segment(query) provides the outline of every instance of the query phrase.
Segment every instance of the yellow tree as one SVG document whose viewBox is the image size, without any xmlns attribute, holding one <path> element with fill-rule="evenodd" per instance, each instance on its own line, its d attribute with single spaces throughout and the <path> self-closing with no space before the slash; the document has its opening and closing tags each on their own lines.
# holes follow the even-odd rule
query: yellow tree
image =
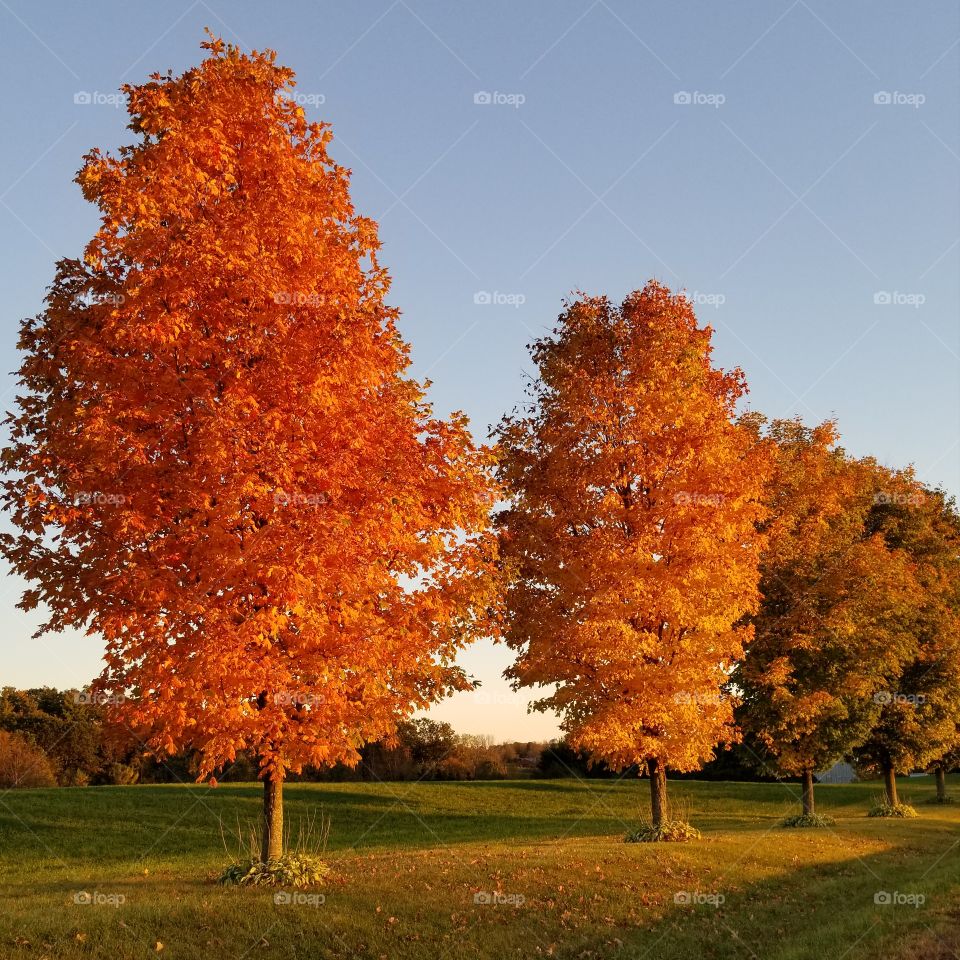
<svg viewBox="0 0 960 960">
<path fill-rule="evenodd" d="M 697 770 L 720 742 L 732 739 L 732 702 L 721 690 L 751 633 L 739 620 L 756 608 L 761 500 L 767 466 L 763 449 L 735 419 L 735 405 L 746 389 L 742 372 L 717 370 L 711 363 L 711 328 L 699 326 L 689 302 L 654 281 L 616 306 L 604 297 L 584 297 L 566 306 L 553 333 L 531 347 L 540 375 L 530 388 L 530 406 L 499 424 L 500 477 L 510 499 L 498 519 L 506 578 L 506 640 L 518 655 L 509 673 L 517 686 L 555 686 L 535 706 L 558 711 L 571 743 L 618 769 L 640 763 L 650 776 L 653 824 L 659 827 L 666 816 L 666 770 Z"/>
<path fill-rule="evenodd" d="M 838 435 L 832 422 L 809 428 L 797 420 L 766 421 L 754 414 L 743 419 L 769 446 L 774 465 L 767 490 L 768 520 L 764 523 L 765 545 L 761 558 L 761 606 L 751 619 L 755 634 L 744 659 L 737 667 L 732 684 L 742 699 L 736 715 L 761 767 L 802 778 L 802 816 L 814 816 L 814 772 L 840 760 L 865 739 L 877 719 L 888 676 L 896 672 L 912 640 L 905 614 L 915 594 L 910 585 L 910 567 L 903 555 L 890 551 L 883 537 L 866 529 L 879 476 L 888 476 L 873 460 L 853 461 L 836 443 Z"/>
<path fill-rule="evenodd" d="M 100 209 L 101 225 L 81 258 L 61 262 L 42 314 L 22 324 L 19 408 L 8 418 L 13 441 L 4 454 L 4 502 L 18 531 L 2 538 L 2 553 L 31 585 L 20 606 L 49 608 L 43 631 L 78 627 L 105 638 L 107 663 L 98 685 L 158 754 L 193 747 L 202 755 L 201 776 L 209 776 L 243 749 L 259 757 L 264 787 L 264 861 L 282 853 L 282 785 L 288 770 L 357 760 L 361 745 L 390 734 L 397 720 L 467 682 L 452 658 L 479 626 L 488 603 L 483 541 L 492 501 L 488 452 L 473 445 L 463 414 L 434 419 L 421 384 L 408 377 L 408 348 L 396 330 L 397 311 L 384 303 L 390 280 L 378 261 L 377 224 L 355 213 L 349 194 L 349 173 L 327 155 L 332 134 L 325 124 L 309 123 L 290 94 L 294 76 L 268 52 L 246 53 L 212 38 L 203 63 L 179 76 L 155 75 L 145 85 L 125 87 L 136 142 L 111 156 L 92 151 L 77 177 L 85 197 Z"/>
</svg>

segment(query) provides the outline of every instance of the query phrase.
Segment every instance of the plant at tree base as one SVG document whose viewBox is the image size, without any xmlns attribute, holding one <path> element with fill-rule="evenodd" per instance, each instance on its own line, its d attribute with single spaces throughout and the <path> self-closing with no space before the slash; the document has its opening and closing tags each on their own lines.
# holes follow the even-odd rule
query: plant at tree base
<svg viewBox="0 0 960 960">
<path fill-rule="evenodd" d="M 852 460 L 836 445 L 837 435 L 832 422 L 811 429 L 797 420 L 771 421 L 753 414 L 744 421 L 770 449 L 774 464 L 767 493 L 768 518 L 763 527 L 767 542 L 761 559 L 761 606 L 751 619 L 755 634 L 745 657 L 735 670 L 730 686 L 743 697 L 736 715 L 748 741 L 756 745 L 755 760 L 762 769 L 802 778 L 802 813 L 793 825 L 820 825 L 815 815 L 814 772 L 842 759 L 867 736 L 881 709 L 875 698 L 912 643 L 904 612 L 912 598 L 906 558 L 890 551 L 883 537 L 866 531 L 879 467 L 873 462 Z"/>
<path fill-rule="evenodd" d="M 876 818 L 896 818 L 909 819 L 918 817 L 917 811 L 911 805 L 903 803 L 898 800 L 891 802 L 886 792 L 868 811 L 868 816 Z"/>
<path fill-rule="evenodd" d="M 628 843 L 667 842 L 686 842 L 701 839 L 701 832 L 684 820 L 664 819 L 658 824 L 647 824 L 635 831 L 629 832 L 623 840 Z"/>
<path fill-rule="evenodd" d="M 927 768 L 955 749 L 960 718 L 960 521 L 954 501 L 939 490 L 926 489 L 908 471 L 877 487 L 869 520 L 869 529 L 885 539 L 890 550 L 908 558 L 915 600 L 906 611 L 905 620 L 911 642 L 906 655 L 888 676 L 885 689 L 877 695 L 882 709 L 869 735 L 853 753 L 858 767 L 869 772 L 878 772 L 884 777 L 887 805 L 894 808 L 898 803 L 896 772 L 906 773 Z"/>
<path fill-rule="evenodd" d="M 77 179 L 102 220 L 82 259 L 61 260 L 43 313 L 22 325 L 19 408 L 7 418 L 13 440 L 4 453 L 3 501 L 17 529 L 0 540 L 3 555 L 31 585 L 19 605 L 51 610 L 40 632 L 76 626 L 106 639 L 106 665 L 97 687 L 158 755 L 195 747 L 205 778 L 245 750 L 258 758 L 264 785 L 263 861 L 282 855 L 282 785 L 287 771 L 356 760 L 363 743 L 390 735 L 397 719 L 469 683 L 452 658 L 481 629 L 491 599 L 486 528 L 493 499 L 487 450 L 474 446 L 463 414 L 436 420 L 409 368 L 408 348 L 396 329 L 397 311 L 384 303 L 390 280 L 379 263 L 376 224 L 354 213 L 346 170 L 329 158 L 330 129 L 307 121 L 290 93 L 294 76 L 268 52 L 247 54 L 211 38 L 204 62 L 180 76 L 162 75 L 125 89 L 137 142 L 113 156 L 90 152 Z"/>
<path fill-rule="evenodd" d="M 653 281 L 616 307 L 603 297 L 582 298 L 567 305 L 554 332 L 531 347 L 541 377 L 532 384 L 530 407 L 499 424 L 500 478 L 510 500 L 497 519 L 506 581 L 506 640 L 518 655 L 508 674 L 517 686 L 556 686 L 536 707 L 559 711 L 569 743 L 618 770 L 640 763 L 650 775 L 653 828 L 660 829 L 666 819 L 666 769 L 693 770 L 710 758 L 717 743 L 733 739 L 731 700 L 720 692 L 751 631 L 737 622 L 757 604 L 758 524 L 766 465 L 763 451 L 735 421 L 735 405 L 746 389 L 741 371 L 720 371 L 710 364 L 711 329 L 699 327 L 688 301 Z"/>
<path fill-rule="evenodd" d="M 826 828 L 834 826 L 836 822 L 834 818 L 820 814 L 814 813 L 803 813 L 786 818 L 781 825 L 787 828 Z"/>
</svg>

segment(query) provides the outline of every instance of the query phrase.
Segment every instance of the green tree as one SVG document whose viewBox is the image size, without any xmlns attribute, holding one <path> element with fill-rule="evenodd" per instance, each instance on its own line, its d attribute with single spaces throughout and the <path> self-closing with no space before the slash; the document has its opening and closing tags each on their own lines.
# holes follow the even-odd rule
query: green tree
<svg viewBox="0 0 960 960">
<path fill-rule="evenodd" d="M 960 521 L 954 500 L 941 491 L 922 486 L 909 472 L 890 476 L 876 489 L 867 527 L 873 536 L 884 538 L 890 551 L 907 558 L 912 599 L 904 618 L 910 643 L 907 651 L 886 678 L 886 686 L 875 695 L 881 707 L 875 725 L 854 753 L 859 768 L 882 774 L 889 804 L 898 803 L 896 774 L 929 767 L 955 747 L 960 716 Z"/>
<path fill-rule="evenodd" d="M 890 550 L 884 536 L 867 529 L 879 468 L 872 460 L 853 461 L 837 444 L 836 428 L 829 422 L 810 429 L 798 420 L 767 421 L 755 414 L 744 420 L 771 449 L 774 464 L 767 495 L 766 545 L 761 558 L 761 606 L 751 619 L 755 633 L 731 680 L 742 699 L 737 715 L 749 743 L 755 744 L 758 766 L 803 779 L 802 812 L 814 814 L 814 772 L 840 760 L 867 737 L 881 710 L 876 696 L 912 641 L 903 612 L 911 595 L 905 557 Z"/>
</svg>

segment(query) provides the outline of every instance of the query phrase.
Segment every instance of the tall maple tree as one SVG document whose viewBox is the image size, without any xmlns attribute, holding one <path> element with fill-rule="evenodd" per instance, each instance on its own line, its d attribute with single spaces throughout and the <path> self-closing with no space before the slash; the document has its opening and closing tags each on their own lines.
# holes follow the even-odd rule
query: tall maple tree
<svg viewBox="0 0 960 960">
<path fill-rule="evenodd" d="M 809 816 L 815 813 L 814 772 L 832 765 L 865 740 L 877 718 L 888 677 L 897 670 L 912 640 L 905 614 L 916 595 L 910 585 L 910 566 L 903 555 L 890 551 L 884 537 L 867 529 L 879 475 L 888 475 L 872 460 L 853 460 L 837 444 L 836 426 L 829 422 L 810 429 L 798 420 L 766 420 L 753 413 L 743 422 L 770 446 L 773 464 L 767 495 L 769 518 L 764 524 L 765 545 L 761 558 L 761 606 L 752 619 L 754 639 L 732 678 L 732 686 L 743 699 L 736 713 L 759 767 L 802 778 L 802 813 Z"/>
<path fill-rule="evenodd" d="M 718 742 L 733 739 L 731 700 L 721 692 L 731 666 L 740 658 L 751 629 L 737 622 L 756 607 L 760 537 L 757 532 L 767 464 L 764 451 L 736 421 L 735 406 L 747 389 L 741 370 L 720 371 L 711 364 L 711 328 L 699 326 L 690 303 L 654 281 L 616 306 L 604 297 L 583 297 L 567 305 L 552 335 L 533 343 L 532 354 L 539 370 L 527 409 L 505 418 L 499 426 L 500 477 L 510 499 L 498 518 L 507 583 L 505 637 L 518 656 L 508 673 L 517 686 L 556 686 L 535 707 L 558 710 L 570 742 L 618 770 L 639 763 L 650 776 L 653 824 L 660 825 L 666 816 L 666 769 L 689 771 L 709 760 Z"/>
<path fill-rule="evenodd" d="M 50 610 L 40 632 L 77 626 L 106 640 L 105 668 L 98 684 L 158 753 L 196 747 L 206 777 L 245 749 L 259 757 L 264 786 L 264 860 L 282 852 L 282 786 L 286 773 L 311 765 L 356 762 L 361 744 L 390 734 L 397 719 L 468 683 L 452 658 L 482 626 L 489 600 L 486 529 L 492 501 L 488 451 L 473 444 L 464 415 L 435 419 L 420 384 L 408 376 L 409 352 L 396 327 L 397 311 L 384 303 L 390 279 L 378 261 L 377 226 L 355 212 L 349 194 L 349 172 L 329 158 L 330 127 L 308 121 L 290 94 L 294 75 L 270 51 L 246 53 L 211 36 L 204 61 L 180 76 L 154 74 L 148 83 L 125 87 L 136 143 L 111 156 L 92 150 L 77 177 L 85 198 L 98 206 L 102 223 L 81 258 L 60 261 L 43 313 L 22 323 L 19 408 L 8 417 L 13 441 L 3 454 L 3 499 L 17 529 L 0 543 L 14 570 L 32 583 L 20 606 Z"/>
<path fill-rule="evenodd" d="M 896 776 L 933 765 L 956 747 L 960 712 L 960 519 L 954 501 L 940 490 L 925 488 L 909 470 L 880 479 L 867 522 L 868 529 L 887 544 L 890 551 L 907 559 L 914 600 L 905 612 L 904 621 L 909 643 L 896 668 L 889 673 L 880 699 L 881 711 L 872 730 L 854 753 L 860 767 L 883 774 L 888 804 L 898 803 Z"/>
</svg>

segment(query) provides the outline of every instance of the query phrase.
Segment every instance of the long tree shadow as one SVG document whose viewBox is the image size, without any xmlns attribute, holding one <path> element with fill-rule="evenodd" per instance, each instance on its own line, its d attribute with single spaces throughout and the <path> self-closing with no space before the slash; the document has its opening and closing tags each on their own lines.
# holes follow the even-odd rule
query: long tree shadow
<svg viewBox="0 0 960 960">
<path fill-rule="evenodd" d="M 682 960 L 696 956 L 727 960 L 747 957 L 768 960 L 806 960 L 810 958 L 842 958 L 852 960 L 891 955 L 889 948 L 922 931 L 929 943 L 937 943 L 939 929 L 953 930 L 944 941 L 948 946 L 960 927 L 960 844 L 937 851 L 897 846 L 883 852 L 835 863 L 789 869 L 782 874 L 737 890 L 735 877 L 714 877 L 696 890 L 676 890 L 674 903 L 658 921 L 622 936 L 623 949 L 615 954 L 619 959 Z M 556 957 L 609 956 L 610 934 L 606 932 L 569 941 L 556 953 Z"/>
</svg>

